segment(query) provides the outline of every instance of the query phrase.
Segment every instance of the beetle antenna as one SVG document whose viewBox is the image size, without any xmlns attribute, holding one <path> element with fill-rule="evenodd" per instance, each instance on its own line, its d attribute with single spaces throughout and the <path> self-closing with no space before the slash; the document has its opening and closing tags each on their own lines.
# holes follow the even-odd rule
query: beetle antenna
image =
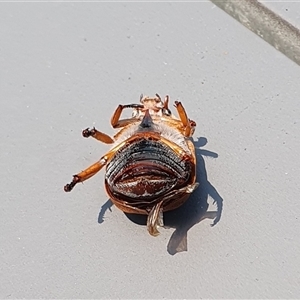
<svg viewBox="0 0 300 300">
<path fill-rule="evenodd" d="M 166 95 L 165 98 L 163 105 L 162 111 L 164 115 L 171 116 L 171 112 L 169 108 L 168 109 L 169 97 L 170 96 Z"/>
<path fill-rule="evenodd" d="M 161 103 L 162 101 L 160 95 L 157 93 L 155 94 L 157 98 L 158 98 Z"/>
</svg>

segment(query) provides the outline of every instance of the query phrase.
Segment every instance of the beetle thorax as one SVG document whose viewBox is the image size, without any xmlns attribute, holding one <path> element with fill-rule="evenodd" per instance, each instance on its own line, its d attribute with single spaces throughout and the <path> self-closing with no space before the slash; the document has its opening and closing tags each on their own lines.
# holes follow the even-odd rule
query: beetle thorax
<svg viewBox="0 0 300 300">
<path fill-rule="evenodd" d="M 149 131 L 155 132 L 161 136 L 173 142 L 179 146 L 188 154 L 190 154 L 190 150 L 187 145 L 185 137 L 177 130 L 176 129 L 169 126 L 163 122 L 164 121 L 158 119 L 156 122 L 155 120 L 153 126 Z M 139 123 L 132 123 L 123 129 L 122 131 L 118 136 L 113 146 L 114 147 L 118 145 L 120 143 L 135 135 L 135 134 L 139 132 Z"/>
</svg>

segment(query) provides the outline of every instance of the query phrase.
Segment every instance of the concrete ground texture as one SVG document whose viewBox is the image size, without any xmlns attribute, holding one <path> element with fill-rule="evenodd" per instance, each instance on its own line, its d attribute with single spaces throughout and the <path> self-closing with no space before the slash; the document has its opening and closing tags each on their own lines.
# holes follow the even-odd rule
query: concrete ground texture
<svg viewBox="0 0 300 300">
<path fill-rule="evenodd" d="M 0 272 L 0 299 L 26 298 L 85 299 L 97 298 L 140 299 L 235 298 L 300 299 L 299 247 L 300 243 L 299 201 L 300 139 L 300 67 L 211 2 L 185 3 L 92 3 L 71 2 L 67 3 L 0 3 L 0 57 L 1 143 Z M 63 192 L 63 186 L 71 180 L 73 175 L 95 162 L 111 147 L 80 135 L 82 130 L 92 126 L 112 136 L 116 131 L 110 126 L 110 119 L 118 104 L 138 103 L 141 92 L 149 96 L 169 94 L 171 103 L 178 99 L 182 102 L 190 118 L 198 123 L 193 137 L 196 148 L 199 187 L 182 207 L 165 215 L 165 226 L 158 237 L 151 237 L 138 218 L 127 216 L 110 203 L 104 188 L 104 170 L 69 193 Z M 274 4 L 266 1 L 266 5 L 299 24 L 299 14 L 291 14 L 291 4 Z M 299 4 L 293 4 L 293 11 L 300 10 Z"/>
</svg>

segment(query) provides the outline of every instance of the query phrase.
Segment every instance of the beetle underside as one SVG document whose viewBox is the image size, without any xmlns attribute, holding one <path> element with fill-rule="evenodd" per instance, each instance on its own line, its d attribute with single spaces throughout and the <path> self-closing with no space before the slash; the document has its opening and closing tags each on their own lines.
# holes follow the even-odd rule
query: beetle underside
<svg viewBox="0 0 300 300">
<path fill-rule="evenodd" d="M 171 113 L 168 107 L 168 95 L 163 103 L 158 95 L 154 98 L 141 98 L 141 104 L 119 105 L 111 121 L 113 128 L 122 128 L 113 138 L 95 129 L 87 129 L 83 131 L 83 137 L 91 136 L 102 142 L 113 144 L 112 149 L 97 162 L 85 170 L 74 176 L 73 181 L 65 186 L 65 191 L 71 191 L 76 184 L 89 178 L 98 172 L 102 167 L 106 166 L 105 184 L 106 190 L 114 204 L 123 211 L 129 213 L 145 214 L 149 217 L 147 223 L 149 234 L 158 235 L 157 227 L 163 225 L 162 212 L 174 209 L 182 205 L 198 185 L 195 181 L 196 177 L 196 162 L 194 145 L 190 139 L 196 126 L 195 122 L 187 118 L 185 111 L 181 103 L 176 101 L 175 103 L 180 119 L 175 118 Z M 133 118 L 120 120 L 122 110 L 128 107 L 133 108 Z"/>
</svg>

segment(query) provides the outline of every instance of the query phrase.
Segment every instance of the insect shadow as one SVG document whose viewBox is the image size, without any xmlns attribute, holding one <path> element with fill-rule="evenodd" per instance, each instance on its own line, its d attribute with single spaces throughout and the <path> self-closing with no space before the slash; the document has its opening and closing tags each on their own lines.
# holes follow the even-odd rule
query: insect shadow
<svg viewBox="0 0 300 300">
<path fill-rule="evenodd" d="M 196 142 L 194 139 L 195 150 L 196 148 L 197 164 L 197 182 L 199 182 L 199 186 L 183 205 L 174 210 L 164 213 L 164 228 L 175 228 L 175 230 L 171 236 L 167 246 L 167 250 L 169 254 L 173 255 L 179 252 L 187 251 L 187 234 L 188 230 L 198 223 L 205 219 L 213 219 L 211 226 L 216 225 L 220 220 L 222 214 L 223 204 L 223 199 L 212 184 L 208 180 L 203 156 L 214 158 L 218 158 L 218 154 L 201 148 L 207 144 L 207 139 L 201 136 Z M 146 225 L 147 220 L 147 216 L 143 215 L 125 213 L 126 216 L 133 222 L 140 225 Z M 98 218 L 98 224 L 103 222 L 104 215 L 107 210 L 111 210 L 113 203 L 109 200 L 101 207 Z M 213 203 L 216 204 L 216 211 L 208 211 L 208 195 L 213 199 Z"/>
</svg>

